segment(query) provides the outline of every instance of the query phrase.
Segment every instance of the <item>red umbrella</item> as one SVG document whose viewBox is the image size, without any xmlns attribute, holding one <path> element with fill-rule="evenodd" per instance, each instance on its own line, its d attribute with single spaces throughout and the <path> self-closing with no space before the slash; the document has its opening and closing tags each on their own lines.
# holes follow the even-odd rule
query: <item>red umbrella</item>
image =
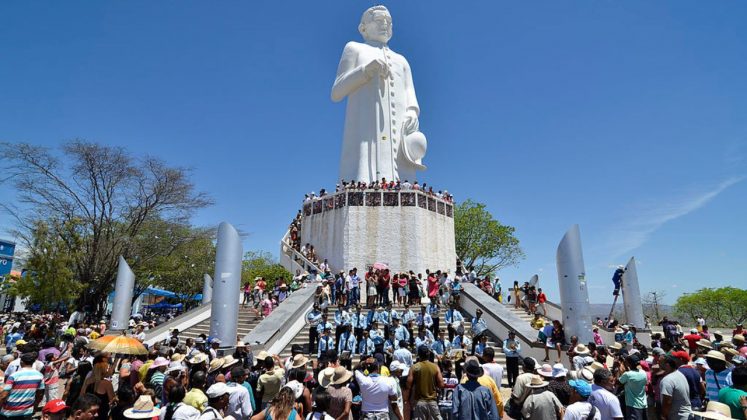
<svg viewBox="0 0 747 420">
<path fill-rule="evenodd" d="M 378 270 L 385 270 L 389 268 L 387 264 L 381 262 L 377 262 L 373 264 L 373 269 Z"/>
</svg>

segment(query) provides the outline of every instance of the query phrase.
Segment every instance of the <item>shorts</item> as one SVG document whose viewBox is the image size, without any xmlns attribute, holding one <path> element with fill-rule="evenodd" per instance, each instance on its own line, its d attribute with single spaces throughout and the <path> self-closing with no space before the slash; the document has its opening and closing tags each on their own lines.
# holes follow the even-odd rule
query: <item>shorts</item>
<svg viewBox="0 0 747 420">
<path fill-rule="evenodd" d="M 436 401 L 420 400 L 416 402 L 413 412 L 413 420 L 429 420 L 436 419 L 440 420 L 442 419 L 438 405 Z"/>
</svg>

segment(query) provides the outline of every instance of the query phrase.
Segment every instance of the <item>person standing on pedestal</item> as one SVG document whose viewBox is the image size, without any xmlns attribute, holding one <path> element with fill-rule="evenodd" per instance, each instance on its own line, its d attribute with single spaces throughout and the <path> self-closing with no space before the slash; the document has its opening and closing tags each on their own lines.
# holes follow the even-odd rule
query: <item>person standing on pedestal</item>
<svg viewBox="0 0 747 420">
<path fill-rule="evenodd" d="M 348 97 L 340 169 L 340 179 L 352 179 L 368 183 L 384 178 L 388 180 L 415 179 L 415 171 L 425 169 L 421 162 L 427 147 L 425 136 L 419 132 L 419 110 L 409 64 L 403 56 L 392 51 L 387 44 L 392 35 L 392 18 L 385 6 L 374 6 L 364 12 L 358 28 L 366 43 L 352 42 L 347 43 L 341 57 L 331 95 L 333 101 L 338 102 Z"/>
</svg>

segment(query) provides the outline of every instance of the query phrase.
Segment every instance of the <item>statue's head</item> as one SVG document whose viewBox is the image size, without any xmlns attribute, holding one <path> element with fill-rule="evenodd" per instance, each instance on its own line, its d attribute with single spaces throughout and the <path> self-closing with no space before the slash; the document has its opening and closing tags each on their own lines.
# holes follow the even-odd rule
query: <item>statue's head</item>
<svg viewBox="0 0 747 420">
<path fill-rule="evenodd" d="M 383 43 L 387 43 L 392 36 L 392 19 L 388 10 L 385 6 L 379 5 L 367 9 L 363 14 L 358 28 L 360 33 L 366 41 L 374 41 Z"/>
</svg>

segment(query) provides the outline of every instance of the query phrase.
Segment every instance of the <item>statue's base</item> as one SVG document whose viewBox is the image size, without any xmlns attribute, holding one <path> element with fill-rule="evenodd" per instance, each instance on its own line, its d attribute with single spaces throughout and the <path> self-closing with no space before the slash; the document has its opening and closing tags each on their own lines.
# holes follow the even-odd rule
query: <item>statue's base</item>
<svg viewBox="0 0 747 420">
<path fill-rule="evenodd" d="M 301 226 L 301 244 L 309 243 L 314 246 L 316 253 L 321 259 L 326 258 L 331 268 L 336 271 L 357 268 L 360 275 L 376 262 L 385 263 L 393 273 L 411 271 L 425 275 L 425 269 L 455 272 L 456 260 L 453 209 L 453 204 L 418 191 L 347 191 L 328 196 L 304 204 Z"/>
</svg>

